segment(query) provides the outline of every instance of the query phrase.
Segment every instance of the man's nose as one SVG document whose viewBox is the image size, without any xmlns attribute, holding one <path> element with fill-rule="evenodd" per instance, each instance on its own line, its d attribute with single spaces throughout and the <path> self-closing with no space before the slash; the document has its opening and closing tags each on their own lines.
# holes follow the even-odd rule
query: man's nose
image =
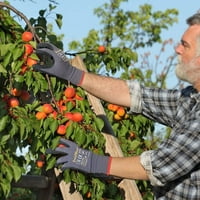
<svg viewBox="0 0 200 200">
<path fill-rule="evenodd" d="M 177 44 L 175 48 L 175 52 L 178 54 L 182 54 L 183 52 L 183 48 L 184 50 L 183 45 L 182 46 L 180 42 L 179 44 Z"/>
</svg>

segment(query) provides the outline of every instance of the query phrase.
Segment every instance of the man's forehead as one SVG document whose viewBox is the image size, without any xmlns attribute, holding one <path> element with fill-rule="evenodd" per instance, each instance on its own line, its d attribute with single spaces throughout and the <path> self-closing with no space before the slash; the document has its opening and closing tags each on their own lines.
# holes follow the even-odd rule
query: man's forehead
<svg viewBox="0 0 200 200">
<path fill-rule="evenodd" d="M 181 39 L 181 41 L 183 41 L 189 43 L 195 40 L 197 37 L 198 36 L 200 35 L 200 25 L 191 25 L 193 26 L 189 26 L 187 30 L 185 31 Z"/>
</svg>

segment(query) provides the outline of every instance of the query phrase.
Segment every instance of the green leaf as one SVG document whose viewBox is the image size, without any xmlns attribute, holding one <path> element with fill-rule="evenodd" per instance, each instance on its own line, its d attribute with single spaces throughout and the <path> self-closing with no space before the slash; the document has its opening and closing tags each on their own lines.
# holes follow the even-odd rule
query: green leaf
<svg viewBox="0 0 200 200">
<path fill-rule="evenodd" d="M 51 147 L 53 149 L 54 149 L 58 146 L 60 138 L 61 137 L 56 137 L 52 140 L 51 144 L 52 142 Z"/>
<path fill-rule="evenodd" d="M 69 138 L 72 134 L 74 129 L 73 124 L 72 122 L 67 128 L 66 133 L 67 131 L 66 136 L 66 138 Z"/>
<path fill-rule="evenodd" d="M 131 142 L 131 147 L 129 147 L 133 150 L 137 148 L 140 144 L 141 142 L 137 140 L 135 140 Z"/>
<path fill-rule="evenodd" d="M 0 64 L 0 73 L 7 73 L 7 71 L 1 63 Z"/>
<path fill-rule="evenodd" d="M 18 181 L 22 174 L 21 168 L 19 166 L 15 165 L 11 165 L 13 172 L 13 176 L 15 181 Z"/>
<path fill-rule="evenodd" d="M 39 150 L 42 146 L 43 148 L 43 144 L 41 140 L 38 140 L 36 144 L 36 150 Z"/>
<path fill-rule="evenodd" d="M 48 170 L 54 168 L 55 166 L 56 161 L 56 157 L 50 157 L 50 158 L 47 163 L 46 170 Z"/>
<path fill-rule="evenodd" d="M 45 142 L 52 134 L 52 132 L 50 130 L 46 130 L 48 131 L 45 131 L 45 138 L 44 136 Z"/>
<path fill-rule="evenodd" d="M 18 48 L 14 49 L 12 53 L 13 53 L 13 60 L 15 61 L 16 60 L 20 57 L 21 57 L 24 51 L 24 49 L 22 48 Z"/>
<path fill-rule="evenodd" d="M 59 28 L 63 27 L 62 26 L 62 20 L 63 16 L 59 14 L 56 14 L 56 18 L 57 16 L 56 20 L 55 20 Z"/>
<path fill-rule="evenodd" d="M 81 146 L 84 144 L 87 138 L 85 134 L 82 130 L 78 130 L 80 131 L 76 131 L 75 134 L 75 140 L 78 145 Z"/>
<path fill-rule="evenodd" d="M 0 132 L 1 132 L 5 129 L 7 124 L 8 124 L 10 120 L 9 121 L 9 116 L 7 115 L 3 117 L 0 119 Z"/>
<path fill-rule="evenodd" d="M 12 168 L 7 165 L 3 168 L 2 169 L 5 173 L 6 174 L 6 178 L 11 182 L 13 178 L 13 173 Z"/>
<path fill-rule="evenodd" d="M 23 83 L 24 80 L 24 76 L 20 75 L 15 75 L 15 81 L 19 83 Z M 21 63 L 20 64 L 21 66 Z"/>
<path fill-rule="evenodd" d="M 85 175 L 81 173 L 77 173 L 77 179 L 79 180 L 79 184 L 84 185 L 86 181 Z"/>
<path fill-rule="evenodd" d="M 68 169 L 66 169 L 63 173 L 64 181 L 67 183 L 71 182 L 71 177 L 69 172 L 71 171 Z"/>
<path fill-rule="evenodd" d="M 95 125 L 96 125 L 98 130 L 101 131 L 104 126 L 104 124 L 103 120 L 97 117 L 95 118 L 94 119 Z"/>
<path fill-rule="evenodd" d="M 8 67 L 6 66 L 12 62 L 12 53 L 11 52 L 7 52 L 9 53 L 5 55 L 3 62 L 3 66 Z"/>
<path fill-rule="evenodd" d="M 20 133 L 20 138 L 22 139 L 24 137 L 26 126 L 24 122 L 22 121 L 24 120 L 19 120 L 20 124 L 19 123 Z"/>
<path fill-rule="evenodd" d="M 5 32 L 1 30 L 0 31 L 0 36 L 2 45 L 4 42 L 5 44 L 5 39 L 6 41 L 5 36 Z"/>
<path fill-rule="evenodd" d="M 54 133 L 56 130 L 58 126 L 58 121 L 53 119 L 52 120 L 49 127 L 50 127 L 51 132 Z"/>
<path fill-rule="evenodd" d="M 39 13 L 39 15 L 43 17 L 46 11 L 46 9 L 42 10 L 40 10 Z"/>
<path fill-rule="evenodd" d="M 6 44 L 0 45 L 0 55 L 1 57 L 5 57 L 5 56 L 12 48 L 13 44 L 9 43 L 10 44 Z"/>
<path fill-rule="evenodd" d="M 16 121 L 13 121 L 12 124 L 12 126 L 9 132 L 9 134 L 12 138 L 15 134 L 17 134 L 19 129 L 18 125 Z"/>
<path fill-rule="evenodd" d="M 11 189 L 11 187 L 10 183 L 7 179 L 3 178 L 5 179 L 1 179 L 0 182 L 1 187 L 5 196 L 7 196 L 9 193 Z"/>
<path fill-rule="evenodd" d="M 0 139 L 0 144 L 3 145 L 9 140 L 10 136 L 11 135 L 3 135 Z"/>
</svg>

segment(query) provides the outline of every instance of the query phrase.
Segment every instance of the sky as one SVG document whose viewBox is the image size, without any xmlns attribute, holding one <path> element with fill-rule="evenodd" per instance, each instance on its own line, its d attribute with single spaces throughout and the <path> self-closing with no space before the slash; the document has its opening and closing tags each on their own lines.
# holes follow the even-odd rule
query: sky
<svg viewBox="0 0 200 200">
<path fill-rule="evenodd" d="M 106 2 L 110 2 L 107 0 L 57 0 L 59 3 L 53 13 L 60 13 L 63 17 L 63 25 L 61 30 L 57 29 L 55 25 L 54 30 L 57 34 L 65 34 L 63 41 L 64 46 L 64 50 L 67 51 L 68 43 L 74 40 L 82 41 L 83 38 L 87 36 L 88 32 L 92 29 L 97 29 L 100 27 L 99 23 L 99 19 L 94 14 L 94 9 L 99 7 Z M 154 11 L 170 9 L 174 8 L 179 11 L 178 22 L 179 23 L 175 24 L 167 30 L 164 30 L 162 34 L 162 38 L 165 39 L 173 38 L 174 42 L 177 43 L 179 42 L 183 33 L 187 27 L 186 23 L 186 19 L 198 11 L 200 8 L 199 0 L 191 0 L 187 1 L 179 0 L 130 0 L 123 4 L 124 8 L 130 10 L 137 11 L 140 5 L 147 3 L 152 5 Z M 28 19 L 32 17 L 38 17 L 39 10 L 48 8 L 49 2 L 48 0 L 9 0 L 12 6 L 24 14 Z M 168 81 L 170 87 L 175 85 L 174 82 L 178 82 L 174 72 Z M 167 49 L 166 57 L 163 60 L 169 56 L 167 54 L 172 55 L 174 51 L 174 47 L 170 47 L 173 49 Z M 50 15 L 47 20 L 50 23 L 54 21 L 54 15 Z M 158 46 L 151 49 L 151 52 L 158 52 Z M 156 62 L 154 58 L 153 61 Z"/>
<path fill-rule="evenodd" d="M 64 45 L 74 40 L 80 40 L 87 35 L 88 31 L 99 26 L 99 20 L 93 13 L 95 8 L 100 7 L 104 3 L 109 1 L 107 0 L 61 0 L 56 0 L 60 3 L 54 11 L 63 15 L 63 26 L 61 30 L 58 30 L 58 33 L 65 33 L 64 41 Z M 179 22 L 168 30 L 163 33 L 163 37 L 167 38 L 172 37 L 176 40 L 179 41 L 182 34 L 186 27 L 186 23 L 185 22 L 186 18 L 190 16 L 196 12 L 200 7 L 199 0 L 191 0 L 187 1 L 179 0 L 129 0 L 129 2 L 124 3 L 124 6 L 130 10 L 138 11 L 138 6 L 147 3 L 152 5 L 154 11 L 159 10 L 164 10 L 170 8 L 175 8 L 179 10 Z M 49 3 L 47 0 L 23 0 L 9 0 L 12 6 L 13 6 L 21 12 L 28 18 L 33 17 L 37 17 L 39 10 L 47 8 Z M 49 21 L 53 20 L 52 15 L 48 18 L 48 22 Z"/>
</svg>

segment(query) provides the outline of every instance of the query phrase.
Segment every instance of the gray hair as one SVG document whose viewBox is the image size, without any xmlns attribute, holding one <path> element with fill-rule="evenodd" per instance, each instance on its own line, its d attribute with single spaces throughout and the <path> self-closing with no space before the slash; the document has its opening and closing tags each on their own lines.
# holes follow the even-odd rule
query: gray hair
<svg viewBox="0 0 200 200">
<path fill-rule="evenodd" d="M 200 10 L 198 10 L 197 13 L 196 13 L 187 19 L 186 22 L 189 26 L 196 25 L 200 25 Z M 197 39 L 197 45 L 198 43 L 197 50 L 197 55 L 200 55 L 200 34 L 199 37 Z"/>
<path fill-rule="evenodd" d="M 198 25 L 199 24 L 200 26 L 200 10 L 198 10 L 197 13 L 196 13 L 190 17 L 186 20 L 186 23 L 191 26 L 197 24 Z"/>
</svg>

